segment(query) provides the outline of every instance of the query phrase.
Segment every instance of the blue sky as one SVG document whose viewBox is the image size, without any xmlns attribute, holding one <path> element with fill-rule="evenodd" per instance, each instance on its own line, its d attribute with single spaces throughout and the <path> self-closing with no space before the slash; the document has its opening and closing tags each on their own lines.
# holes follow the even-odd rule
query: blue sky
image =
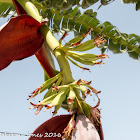
<svg viewBox="0 0 140 140">
<path fill-rule="evenodd" d="M 140 138 L 139 128 L 140 122 L 139 117 L 140 119 L 140 99 L 139 82 L 140 78 L 139 74 L 140 68 L 140 62 L 130 58 L 127 53 L 123 54 L 114 54 L 109 51 L 105 54 L 109 54 L 110 58 L 105 60 L 105 65 L 90 67 L 91 73 L 84 71 L 76 67 L 71 64 L 72 74 L 73 72 L 73 77 L 77 80 L 81 78 L 88 81 L 92 80 L 92 86 L 97 89 L 102 91 L 100 95 L 101 100 L 101 104 L 99 108 L 101 108 L 102 118 L 102 123 L 104 132 L 105 140 L 121 140 L 125 139 L 130 140 L 139 140 Z M 49 110 L 46 112 L 41 111 L 36 117 L 34 114 L 35 110 L 29 110 L 30 104 L 26 99 L 31 92 L 43 83 L 43 71 L 38 62 L 34 56 L 30 57 L 21 61 L 12 63 L 10 66 L 0 72 L 0 102 L 1 106 L 0 125 L 0 132 L 12 132 L 26 134 L 31 133 L 37 127 L 52 116 L 51 112 L 54 110 Z M 127 5 L 123 5 L 120 0 L 117 0 L 110 5 L 101 7 L 98 11 L 98 19 L 102 22 L 106 21 L 110 21 L 114 25 L 118 27 L 121 32 L 130 33 L 134 33 L 140 35 L 140 31 L 139 27 L 140 23 L 140 11 L 135 12 L 135 6 L 131 4 Z M 0 140 L 18 140 L 20 137 L 20 140 L 27 140 L 27 137 L 21 136 L 0 136 Z M 96 100 L 95 96 L 91 96 L 93 97 L 88 97 L 87 101 L 90 105 L 94 106 L 96 104 Z M 43 95 L 41 95 L 32 100 L 33 102 L 37 103 L 37 101 L 42 99 Z M 8 20 L 0 18 L 0 25 L 4 24 Z M 98 4 L 93 5 L 95 6 L 89 7 L 96 11 L 97 11 Z M 90 51 L 90 53 L 99 53 L 97 49 Z M 68 113 L 62 110 L 57 113 L 62 114 Z"/>
</svg>

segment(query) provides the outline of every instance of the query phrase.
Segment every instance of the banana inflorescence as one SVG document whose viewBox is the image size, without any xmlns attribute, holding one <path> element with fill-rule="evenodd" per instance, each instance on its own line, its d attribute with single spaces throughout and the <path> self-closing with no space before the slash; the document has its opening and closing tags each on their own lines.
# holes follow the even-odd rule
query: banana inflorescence
<svg viewBox="0 0 140 140">
<path fill-rule="evenodd" d="M 86 96 L 88 95 L 92 96 L 92 93 L 96 95 L 99 101 L 100 101 L 98 94 L 102 91 L 97 91 L 96 89 L 91 86 L 91 81 L 85 81 L 80 79 L 77 81 L 72 82 L 68 84 L 65 84 L 63 75 L 63 71 L 62 71 L 58 73 L 58 74 L 51 78 L 46 80 L 42 85 L 33 92 L 31 96 L 29 96 L 29 99 L 34 97 L 42 92 L 47 89 L 49 89 L 48 90 L 43 99 L 43 100 L 36 104 L 29 102 L 34 106 L 32 107 L 37 109 L 36 114 L 38 114 L 43 107 L 46 107 L 45 111 L 53 107 L 55 107 L 53 114 L 54 115 L 56 114 L 60 107 L 62 107 L 66 109 L 70 112 L 71 112 L 76 109 L 78 109 L 79 113 L 82 113 L 89 117 L 91 113 L 90 110 L 92 107 L 85 102 Z M 77 63 L 77 61 L 83 64 L 88 65 L 102 64 L 102 59 L 107 58 L 108 56 L 104 54 L 96 55 L 97 54 L 78 53 L 81 52 L 86 51 L 92 49 L 96 46 L 98 47 L 98 43 L 105 42 L 105 40 L 101 38 L 103 37 L 98 37 L 92 40 L 81 43 L 84 39 L 92 30 L 93 29 L 88 29 L 88 31 L 84 34 L 77 37 L 71 40 L 63 46 L 61 43 L 62 41 L 68 34 L 66 31 L 59 41 L 59 47 L 58 47 L 53 51 L 56 51 L 61 50 L 67 59 L 69 60 L 75 65 L 85 70 L 89 70 L 89 69 L 82 66 Z M 98 102 L 95 108 L 99 106 L 99 102 Z M 101 59 L 101 62 L 96 60 Z"/>
</svg>

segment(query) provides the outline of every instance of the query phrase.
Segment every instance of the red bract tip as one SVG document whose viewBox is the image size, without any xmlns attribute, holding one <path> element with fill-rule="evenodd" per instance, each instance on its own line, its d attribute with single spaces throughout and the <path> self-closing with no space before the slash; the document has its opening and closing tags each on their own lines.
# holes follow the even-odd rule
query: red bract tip
<svg viewBox="0 0 140 140">
<path fill-rule="evenodd" d="M 34 102 L 31 102 L 29 103 L 35 107 L 39 106 L 38 105 L 33 103 Z"/>
<path fill-rule="evenodd" d="M 38 115 L 41 110 L 43 107 L 44 106 L 38 106 L 37 111 L 36 109 L 35 115 Z"/>
<path fill-rule="evenodd" d="M 73 99 L 69 98 L 67 98 L 68 105 L 69 104 L 74 103 Z"/>
<path fill-rule="evenodd" d="M 75 46 L 80 45 L 81 41 L 82 40 L 79 41 L 75 43 L 71 43 L 71 46 Z"/>
<path fill-rule="evenodd" d="M 106 64 L 101 62 L 104 62 L 102 61 L 98 62 L 96 62 L 94 63 L 99 65 L 100 64 Z"/>
<path fill-rule="evenodd" d="M 94 30 L 92 28 L 88 28 L 87 32 L 84 34 L 83 33 L 83 37 L 85 37 L 92 31 Z"/>
<path fill-rule="evenodd" d="M 61 38 L 59 39 L 62 40 L 68 35 L 68 33 L 65 29 L 65 32 Z"/>
<path fill-rule="evenodd" d="M 99 58 L 97 59 L 102 59 L 109 58 L 109 56 L 105 54 L 102 54 L 97 56 Z"/>
<path fill-rule="evenodd" d="M 90 89 L 87 89 L 86 94 L 91 96 L 93 95 L 89 93 L 91 93 Z"/>
<path fill-rule="evenodd" d="M 95 88 L 91 87 L 89 88 L 93 91 L 92 92 L 96 94 L 101 93 L 101 91 L 97 91 Z"/>
<path fill-rule="evenodd" d="M 51 106 L 45 105 L 43 106 L 47 108 L 43 111 L 45 111 L 49 109 L 53 107 Z"/>
<path fill-rule="evenodd" d="M 58 91 L 60 88 L 60 86 L 55 86 L 56 83 L 53 83 L 52 88 L 52 90 Z"/>
<path fill-rule="evenodd" d="M 1 70 L 7 67 L 12 61 L 16 60 L 20 60 L 27 57 L 31 56 L 37 52 L 42 46 L 43 40 L 44 42 L 43 38 L 39 32 L 39 28 L 45 24 L 47 22 L 40 23 L 30 16 L 28 15 L 22 15 L 11 19 L 8 23 L 0 32 L 0 40 L 1 38 L 0 45 L 0 70 Z"/>
<path fill-rule="evenodd" d="M 35 97 L 38 93 L 39 95 L 41 87 L 37 88 L 36 90 L 31 93 L 33 95 L 29 96 L 30 97 L 26 100 L 30 100 L 28 99 Z"/>
<path fill-rule="evenodd" d="M 76 83 L 77 85 L 81 85 L 82 84 L 82 80 L 80 78 Z"/>
<path fill-rule="evenodd" d="M 82 98 L 85 100 L 86 99 L 86 95 L 84 94 L 82 94 Z"/>
<path fill-rule="evenodd" d="M 85 84 L 90 85 L 92 81 L 84 81 L 83 79 L 83 81 Z"/>
<path fill-rule="evenodd" d="M 40 93 L 40 91 L 41 87 L 38 87 L 37 89 L 32 92 L 32 94 L 39 93 Z"/>
<path fill-rule="evenodd" d="M 93 109 L 98 107 L 100 104 L 100 99 L 97 94 L 96 95 L 98 99 L 98 104 L 97 102 L 96 106 L 93 107 Z"/>
<path fill-rule="evenodd" d="M 51 113 L 53 113 L 53 117 L 57 114 L 57 110 L 56 110 Z"/>
<path fill-rule="evenodd" d="M 100 91 L 98 91 L 97 94 L 102 92 Z"/>
<path fill-rule="evenodd" d="M 81 44 L 82 40 L 92 31 L 94 30 L 90 28 L 89 27 L 86 33 L 82 35 L 84 37 L 82 39 L 77 42 L 73 43 L 71 43 L 71 46 L 75 46 L 75 47 Z"/>
<path fill-rule="evenodd" d="M 60 89 L 58 87 L 52 86 L 52 90 L 54 90 L 58 91 Z"/>
<path fill-rule="evenodd" d="M 89 68 L 82 67 L 83 70 L 87 70 L 87 71 L 91 72 Z"/>
</svg>

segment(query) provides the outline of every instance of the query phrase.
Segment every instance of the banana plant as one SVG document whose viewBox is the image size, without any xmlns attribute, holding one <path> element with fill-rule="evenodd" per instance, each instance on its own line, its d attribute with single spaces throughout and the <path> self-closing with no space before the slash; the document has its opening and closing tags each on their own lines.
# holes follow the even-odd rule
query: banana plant
<svg viewBox="0 0 140 140">
<path fill-rule="evenodd" d="M 12 17 L 8 23 L 0 32 L 0 64 L 1 62 L 0 70 L 2 70 L 8 66 L 11 62 L 23 59 L 30 56 L 35 55 L 45 72 L 45 79 L 44 83 L 34 90 L 29 96 L 28 100 L 33 98 L 46 91 L 43 99 L 37 103 L 30 102 L 32 108 L 36 109 L 36 116 L 45 107 L 44 111 L 54 107 L 53 116 L 56 115 L 58 110 L 62 107 L 68 111 L 68 115 L 63 115 L 57 116 L 45 122 L 35 130 L 29 140 L 36 140 L 36 133 L 48 131 L 48 132 L 55 131 L 58 139 L 82 139 L 78 134 L 87 133 L 88 135 L 88 139 L 98 140 L 102 140 L 104 139 L 101 121 L 101 113 L 98 107 L 100 104 L 100 98 L 97 96 L 102 92 L 97 90 L 91 86 L 91 81 L 87 81 L 80 79 L 76 81 L 73 77 L 68 60 L 81 69 L 90 71 L 89 66 L 104 64 L 102 59 L 109 58 L 109 56 L 105 54 L 106 46 L 115 53 L 128 52 L 131 58 L 138 59 L 140 52 L 140 37 L 134 34 L 127 35 L 129 34 L 122 33 L 109 22 L 101 23 L 96 17 L 97 14 L 91 10 L 87 10 L 82 14 L 77 6 L 82 6 L 82 8 L 86 8 L 100 0 L 74 0 L 75 1 L 66 0 L 68 1 L 42 0 L 8 0 L 6 1 L 0 1 L 0 8 L 1 6 L 0 16 L 6 17 L 12 10 L 13 12 Z M 89 105 L 86 101 L 86 97 L 96 95 L 98 100 L 97 104 L 94 106 Z M 62 40 L 68 35 L 68 31 L 72 31 L 75 33 L 75 37 L 63 45 Z M 102 54 L 90 54 L 85 52 L 96 47 L 101 49 Z M 52 58 L 50 54 L 53 54 L 59 65 L 60 69 L 59 71 L 54 69 Z M 54 37 L 53 33 L 57 33 L 61 28 L 64 32 L 63 36 L 58 40 Z M 100 6 L 109 4 L 113 0 L 101 0 L 101 5 Z M 91 40 L 85 41 L 87 35 L 91 35 Z M 84 130 L 84 123 L 91 131 Z M 41 140 L 45 139 L 46 134 L 43 134 Z M 83 128 L 82 132 L 80 132 L 80 128 Z M 86 140 L 86 137 L 81 137 L 85 140 Z M 60 122 L 56 124 L 57 121 L 61 121 Z M 49 129 L 51 125 L 53 128 Z M 55 140 L 57 138 L 50 138 Z M 71 7 L 75 5 L 75 8 Z M 87 67 L 83 66 L 87 64 Z"/>
</svg>

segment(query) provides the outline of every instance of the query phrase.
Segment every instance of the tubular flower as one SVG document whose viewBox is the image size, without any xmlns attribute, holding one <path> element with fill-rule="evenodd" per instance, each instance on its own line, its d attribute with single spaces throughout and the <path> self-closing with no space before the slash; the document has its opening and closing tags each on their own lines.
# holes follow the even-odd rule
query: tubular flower
<svg viewBox="0 0 140 140">
<path fill-rule="evenodd" d="M 1 70 L 7 67 L 12 61 L 16 60 L 20 60 L 24 58 L 28 57 L 34 54 L 42 47 L 43 40 L 44 41 L 42 36 L 41 35 L 38 30 L 42 26 L 47 22 L 45 21 L 41 23 L 35 20 L 35 19 L 28 15 L 20 15 L 20 16 L 13 18 L 11 18 L 11 19 L 8 23 L 0 32 L 0 65 L 0 70 Z"/>
<path fill-rule="evenodd" d="M 71 138 L 71 134 L 75 127 L 75 121 L 73 117 L 72 117 L 67 126 L 64 130 L 63 132 L 64 134 L 62 138 L 69 139 Z"/>
</svg>

